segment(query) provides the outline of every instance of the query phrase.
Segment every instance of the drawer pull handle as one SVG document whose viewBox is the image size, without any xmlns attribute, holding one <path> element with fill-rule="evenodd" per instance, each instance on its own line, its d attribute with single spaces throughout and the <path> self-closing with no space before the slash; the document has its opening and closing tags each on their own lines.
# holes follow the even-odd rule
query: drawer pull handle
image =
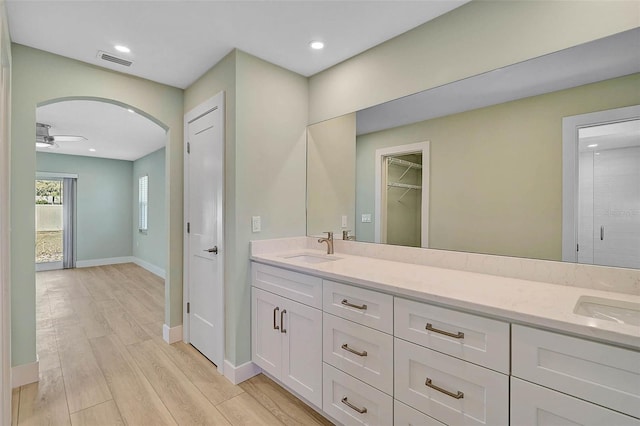
<svg viewBox="0 0 640 426">
<path fill-rule="evenodd" d="M 346 405 L 350 408 L 361 414 L 367 413 L 367 409 L 366 407 L 362 408 L 360 408 L 354 405 L 349 402 L 348 401 L 348 400 L 346 396 L 342 398 L 341 402 Z"/>
<path fill-rule="evenodd" d="M 285 308 L 282 312 L 281 310 L 280 316 L 281 332 L 282 333 L 286 333 L 286 330 L 284 326 L 283 317 L 286 312 L 287 312 Z"/>
<path fill-rule="evenodd" d="M 363 357 L 367 356 L 367 351 L 364 351 L 360 352 L 348 347 L 348 344 L 346 343 L 342 345 L 341 348 L 347 351 L 355 354 L 359 356 Z"/>
<path fill-rule="evenodd" d="M 433 384 L 431 379 L 430 378 L 426 378 L 425 385 L 428 387 L 438 391 L 456 399 L 461 399 L 464 397 L 464 393 L 460 391 L 457 391 L 457 393 L 453 393 Z"/>
<path fill-rule="evenodd" d="M 451 337 L 455 338 L 460 339 L 464 338 L 464 334 L 463 332 L 459 332 L 456 334 L 434 328 L 432 324 L 431 323 L 427 323 L 425 329 L 426 327 L 426 330 L 445 335 Z"/>
<path fill-rule="evenodd" d="M 273 329 L 275 330 L 279 330 L 280 327 L 276 324 L 276 312 L 279 311 L 279 307 L 275 307 L 273 311 Z"/>
<path fill-rule="evenodd" d="M 358 305 L 353 304 L 349 302 L 348 301 L 347 299 L 343 299 L 341 303 L 343 305 L 354 308 L 362 310 L 366 310 L 367 309 L 367 305 L 366 304 Z"/>
</svg>

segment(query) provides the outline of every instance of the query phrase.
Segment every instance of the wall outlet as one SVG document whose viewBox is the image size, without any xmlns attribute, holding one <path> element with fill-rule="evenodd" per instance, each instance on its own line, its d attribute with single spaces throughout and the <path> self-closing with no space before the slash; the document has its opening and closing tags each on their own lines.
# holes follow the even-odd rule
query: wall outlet
<svg viewBox="0 0 640 426">
<path fill-rule="evenodd" d="M 346 215 L 342 215 L 341 220 L 341 226 L 342 228 L 346 228 L 348 226 L 347 223 L 347 217 Z"/>
<path fill-rule="evenodd" d="M 362 214 L 361 218 L 361 222 L 364 223 L 371 223 L 371 214 Z"/>
<path fill-rule="evenodd" d="M 252 216 L 252 232 L 254 233 L 261 232 L 261 217 L 259 216 Z"/>
</svg>

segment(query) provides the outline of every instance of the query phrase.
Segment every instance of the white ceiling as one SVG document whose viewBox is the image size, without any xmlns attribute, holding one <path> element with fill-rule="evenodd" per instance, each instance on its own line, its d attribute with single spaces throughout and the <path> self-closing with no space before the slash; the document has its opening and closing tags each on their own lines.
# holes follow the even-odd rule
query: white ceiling
<svg viewBox="0 0 640 426">
<path fill-rule="evenodd" d="M 51 125 L 49 135 L 75 135 L 84 136 L 88 140 L 76 142 L 56 142 L 57 147 L 49 148 L 36 148 L 41 152 L 108 158 L 133 161 L 138 159 L 165 146 L 166 140 L 166 131 L 157 124 L 137 113 L 129 111 L 124 107 L 104 102 L 84 100 L 73 100 L 46 105 L 37 108 L 36 113 L 37 122 Z M 35 122 L 34 124 L 34 140 L 35 144 Z M 95 148 L 96 152 L 88 151 Z"/>
<path fill-rule="evenodd" d="M 369 0 L 341 1 L 210 1 L 158 0 L 112 1 L 84 0 L 67 1 L 48 0 L 6 0 L 11 39 L 17 43 L 181 88 L 186 88 L 234 48 L 241 50 L 306 76 L 312 75 L 460 6 L 470 0 L 373 1 Z M 130 68 L 97 59 L 97 51 L 103 51 L 135 62 Z M 325 50 L 313 51 L 308 45 L 311 40 L 325 41 Z M 129 54 L 115 52 L 115 44 L 127 45 L 131 50 Z"/>
</svg>

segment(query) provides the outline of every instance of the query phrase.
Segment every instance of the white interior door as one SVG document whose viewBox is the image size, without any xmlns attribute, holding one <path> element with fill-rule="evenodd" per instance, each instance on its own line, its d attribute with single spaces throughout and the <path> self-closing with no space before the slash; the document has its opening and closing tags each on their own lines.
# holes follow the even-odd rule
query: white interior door
<svg viewBox="0 0 640 426">
<path fill-rule="evenodd" d="M 185 265 L 188 289 L 187 310 L 188 331 L 187 338 L 190 343 L 220 368 L 224 359 L 224 330 L 223 251 L 223 180 L 224 114 L 222 106 L 223 93 L 202 105 L 203 111 L 192 111 L 193 118 L 186 116 L 187 151 L 185 162 L 185 200 L 187 204 L 185 208 L 187 225 Z"/>
</svg>

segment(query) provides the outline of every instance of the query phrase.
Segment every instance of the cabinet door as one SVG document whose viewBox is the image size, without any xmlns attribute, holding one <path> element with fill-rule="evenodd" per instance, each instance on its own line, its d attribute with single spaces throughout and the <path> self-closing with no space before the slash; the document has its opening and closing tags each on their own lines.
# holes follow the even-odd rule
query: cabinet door
<svg viewBox="0 0 640 426">
<path fill-rule="evenodd" d="M 286 385 L 320 409 L 322 405 L 322 311 L 287 299 L 282 314 L 282 372 L 281 380 Z"/>
<path fill-rule="evenodd" d="M 280 377 L 281 369 L 282 345 L 280 317 L 280 313 L 283 309 L 283 303 L 284 299 L 271 293 L 252 287 L 252 361 L 267 372 L 276 377 Z"/>
<path fill-rule="evenodd" d="M 626 426 L 640 426 L 640 420 L 619 413 L 602 407 L 540 386 L 512 377 L 511 382 L 511 425 L 552 426 L 598 426 L 607 425 Z"/>
</svg>

